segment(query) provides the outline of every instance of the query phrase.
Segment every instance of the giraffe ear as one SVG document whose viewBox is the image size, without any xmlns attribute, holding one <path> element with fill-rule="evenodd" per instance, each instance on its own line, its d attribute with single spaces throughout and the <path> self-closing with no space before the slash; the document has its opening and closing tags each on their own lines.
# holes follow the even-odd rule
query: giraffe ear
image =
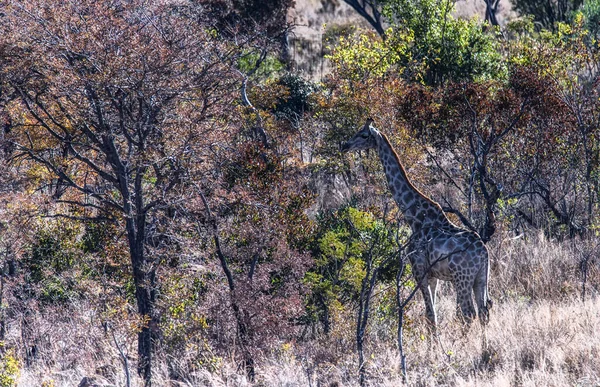
<svg viewBox="0 0 600 387">
<path fill-rule="evenodd" d="M 374 122 L 371 118 L 368 118 L 366 123 L 365 126 L 366 127 L 368 128 L 369 132 L 371 135 L 375 135 L 376 131 L 376 129 L 373 125 L 373 121 Z"/>
</svg>

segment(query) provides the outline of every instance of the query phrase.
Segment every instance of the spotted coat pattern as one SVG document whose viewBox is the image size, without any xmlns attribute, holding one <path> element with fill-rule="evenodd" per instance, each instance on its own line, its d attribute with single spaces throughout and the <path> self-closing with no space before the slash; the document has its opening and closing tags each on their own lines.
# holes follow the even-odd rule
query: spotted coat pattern
<svg viewBox="0 0 600 387">
<path fill-rule="evenodd" d="M 377 130 L 369 119 L 362 129 L 342 146 L 342 151 L 376 149 L 383 165 L 391 193 L 412 231 L 409 253 L 413 274 L 424 297 L 427 317 L 433 326 L 437 325 L 437 317 L 435 311 L 435 302 L 438 280 L 451 281 L 456 291 L 457 304 L 466 322 L 470 323 L 476 316 L 472 296 L 474 292 L 480 323 L 487 324 L 492 303 L 488 295 L 489 266 L 487 249 L 477 233 L 462 228 L 454 224 L 447 218 L 440 205 L 420 192 L 410 181 L 397 155 L 386 136 Z"/>
</svg>

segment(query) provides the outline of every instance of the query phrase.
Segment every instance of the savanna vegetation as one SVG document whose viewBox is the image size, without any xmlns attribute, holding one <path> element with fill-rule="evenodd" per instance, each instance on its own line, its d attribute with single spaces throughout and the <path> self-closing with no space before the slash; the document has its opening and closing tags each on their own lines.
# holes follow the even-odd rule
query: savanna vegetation
<svg viewBox="0 0 600 387">
<path fill-rule="evenodd" d="M 326 55 L 333 71 L 319 83 L 295 70 L 287 42 L 294 28 L 286 18 L 293 0 L 67 0 L 3 0 L 0 9 L 0 386 L 211 386 L 580 385 L 600 384 L 600 222 L 599 217 L 600 183 L 600 0 L 534 2 L 513 0 L 520 16 L 501 28 L 494 19 L 498 1 L 487 1 L 486 20 L 454 18 L 452 1 L 422 0 L 349 1 L 374 29 L 328 26 Z M 440 290 L 439 326 L 435 335 L 426 322 L 420 295 L 410 299 L 416 285 L 405 259 L 409 229 L 390 195 L 377 154 L 341 154 L 339 148 L 369 117 L 390 138 L 415 186 L 441 205 L 456 224 L 479 233 L 490 251 L 492 308 L 489 326 L 465 325 L 456 316 L 454 290 L 447 284 Z"/>
</svg>

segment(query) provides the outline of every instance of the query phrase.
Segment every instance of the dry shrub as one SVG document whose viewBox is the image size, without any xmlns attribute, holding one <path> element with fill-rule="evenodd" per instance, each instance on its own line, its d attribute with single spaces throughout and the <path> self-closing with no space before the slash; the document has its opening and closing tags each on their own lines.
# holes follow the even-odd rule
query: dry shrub
<svg viewBox="0 0 600 387">
<path fill-rule="evenodd" d="M 77 386 L 84 377 L 90 377 L 102 384 L 125 385 L 125 377 L 117 348 L 113 344 L 112 335 L 104 332 L 100 323 L 100 317 L 90 303 L 83 301 L 76 301 L 68 305 L 57 307 L 41 307 L 29 303 L 24 310 L 23 315 L 15 316 L 21 326 L 13 326 L 8 331 L 5 343 L 7 347 L 16 348 L 21 356 L 22 366 L 18 386 Z M 135 353 L 133 334 L 128 338 L 119 332 L 114 334 L 127 355 Z M 135 372 L 131 370 L 134 384 L 138 381 Z"/>
<path fill-rule="evenodd" d="M 553 242 L 541 234 L 517 239 L 497 237 L 491 244 L 493 266 L 490 290 L 495 302 L 490 323 L 484 330 L 478 323 L 466 330 L 454 317 L 456 312 L 454 291 L 448 284 L 441 287 L 438 309 L 440 317 L 439 338 L 428 338 L 421 299 L 417 301 L 408 313 L 415 319 L 405 335 L 405 350 L 407 354 L 409 385 L 422 386 L 451 385 L 467 386 L 546 385 L 597 385 L 600 381 L 600 311 L 598 264 L 590 259 L 586 301 L 581 302 L 581 260 L 585 257 L 593 257 L 594 243 L 582 241 Z M 299 344 L 296 349 L 300 360 L 297 365 L 313 372 L 312 385 L 326 385 L 328 379 L 340 386 L 357 386 L 357 363 L 354 346 L 349 340 L 354 330 L 353 323 L 349 323 L 342 332 L 335 332 L 337 338 Z M 396 386 L 402 384 L 399 368 L 400 361 L 393 337 L 394 331 L 385 336 L 372 334 L 367 344 L 367 351 L 369 383 L 374 386 Z M 370 332 L 382 331 L 382 323 L 386 329 L 393 329 L 393 323 L 372 321 Z M 323 355 L 323 350 L 305 351 L 308 346 L 328 348 L 328 362 L 319 362 L 317 357 Z M 294 379 L 289 370 L 284 373 L 294 380 L 278 380 L 277 385 L 302 385 L 302 380 Z M 336 340 L 347 343 L 344 349 L 334 346 Z M 277 372 L 276 365 L 262 371 L 269 373 Z M 284 362 L 282 369 L 293 366 Z"/>
<path fill-rule="evenodd" d="M 600 300 L 598 296 L 598 264 L 590 259 L 586 301 L 581 300 L 580 260 L 585 256 L 593 257 L 594 243 L 550 241 L 541 235 L 517 239 L 503 238 L 498 235 L 490 245 L 493 263 L 490 291 L 495 300 L 489 325 L 484 329 L 477 323 L 466 330 L 456 318 L 455 294 L 448 283 L 440 288 L 438 311 L 440 318 L 439 337 L 429 337 L 425 321 L 422 300 L 417 299 L 408 312 L 411 327 L 406 330 L 405 341 L 410 386 L 454 385 L 459 386 L 527 386 L 598 385 L 600 381 Z M 355 347 L 355 310 L 335 315 L 331 335 L 281 343 L 264 352 L 257 365 L 257 380 L 251 384 L 232 357 L 224 357 L 211 369 L 199 368 L 182 372 L 177 382 L 170 379 L 170 369 L 177 360 L 159 356 L 155 377 L 156 385 L 199 386 L 358 386 L 358 377 Z M 22 369 L 19 386 L 39 385 L 52 380 L 55 386 L 77 385 L 84 375 L 111 384 L 124 385 L 122 365 L 114 344 L 100 329 L 90 304 L 80 303 L 67 310 L 37 313 L 32 327 L 44 337 L 36 360 L 30 367 Z M 371 320 L 366 350 L 368 376 L 370 386 L 402 386 L 393 321 L 375 318 Z M 7 339 L 7 345 L 19 347 L 19 331 L 13 326 Z M 130 355 L 136 352 L 130 342 L 122 341 Z M 132 368 L 133 386 L 141 385 Z M 383 292 L 377 292 L 375 306 Z M 179 361 L 184 361 L 186 354 L 182 352 Z"/>
<path fill-rule="evenodd" d="M 406 339 L 409 385 L 420 386 L 454 385 L 461 386 L 492 386 L 525 385 L 531 386 L 594 385 L 600 382 L 600 313 L 600 299 L 590 300 L 584 303 L 578 300 L 566 301 L 558 304 L 548 300 L 529 302 L 513 300 L 495 305 L 493 317 L 485 331 L 477 324 L 467 331 L 446 313 L 454 312 L 454 299 L 443 297 L 440 307 L 445 316 L 439 330 L 439 339 L 428 339 L 416 334 L 408 335 Z M 402 384 L 399 372 L 399 356 L 391 342 L 371 343 L 370 349 L 373 354 L 370 358 L 368 366 L 371 386 L 397 386 Z M 356 363 L 348 362 L 339 372 L 348 376 L 341 385 L 356 386 Z"/>
<path fill-rule="evenodd" d="M 597 241 L 575 239 L 562 242 L 547 239 L 542 232 L 538 234 L 516 238 L 507 238 L 499 235 L 491 241 L 489 246 L 491 254 L 492 269 L 491 290 L 492 297 L 501 299 L 514 298 L 522 298 L 530 300 L 561 300 L 573 298 L 581 294 L 583 277 L 581 268 L 583 260 L 588 259 L 588 275 L 586 281 L 587 295 L 597 296 L 600 283 L 599 261 L 594 257 L 599 253 Z"/>
</svg>

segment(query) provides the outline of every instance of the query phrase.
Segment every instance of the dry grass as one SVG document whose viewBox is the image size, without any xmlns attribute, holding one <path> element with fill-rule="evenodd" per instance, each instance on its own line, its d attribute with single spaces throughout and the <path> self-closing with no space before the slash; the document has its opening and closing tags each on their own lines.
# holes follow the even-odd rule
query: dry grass
<svg viewBox="0 0 600 387">
<path fill-rule="evenodd" d="M 528 302 L 515 300 L 497 305 L 494 311 L 494 317 L 484 332 L 480 327 L 474 327 L 465 335 L 454 321 L 441 327 L 439 343 L 433 343 L 430 348 L 426 343 L 419 344 L 413 337 L 408 343 L 414 347 L 414 352 L 409 352 L 411 384 L 420 385 L 450 384 L 455 385 L 573 385 L 588 380 L 590 385 L 600 383 L 600 339 L 600 303 L 597 299 L 585 303 L 575 300 L 558 304 L 551 301 Z"/>
<path fill-rule="evenodd" d="M 455 386 L 561 386 L 565 385 L 600 386 L 600 308 L 598 262 L 592 262 L 585 301 L 581 300 L 580 262 L 582 257 L 593 251 L 593 245 L 580 242 L 554 242 L 539 236 L 515 239 L 497 237 L 490 245 L 493 267 L 490 291 L 495 300 L 490 323 L 485 329 L 475 323 L 468 331 L 455 319 L 455 297 L 449 284 L 442 285 L 438 310 L 440 317 L 439 335 L 437 339 L 428 338 L 421 299 L 417 300 L 408 312 L 410 323 L 404 336 L 408 367 L 409 385 L 420 386 L 450 385 Z M 167 362 L 162 359 L 156 367 L 155 385 L 164 386 L 357 386 L 357 359 L 354 349 L 354 316 L 336 316 L 334 329 L 330 337 L 282 344 L 258 363 L 258 376 L 255 383 L 250 383 L 232 361 L 224 358 L 215 371 L 202 370 L 190 371 L 179 383 L 169 380 Z M 45 342 L 37 344 L 43 350 L 31 367 L 23 367 L 18 385 L 77 386 L 84 376 L 95 377 L 99 385 L 123 386 L 125 382 L 122 364 L 115 346 L 96 324 L 89 308 L 81 303 L 69 311 L 52 315 L 36 316 L 34 329 L 41 330 Z M 401 384 L 393 318 L 379 319 L 373 317 L 366 346 L 369 378 L 371 386 L 396 386 Z M 135 340 L 121 337 L 129 352 L 133 386 L 142 385 L 135 377 Z M 21 339 L 19 327 L 16 323 L 10 329 L 6 345 L 19 348 Z"/>
<path fill-rule="evenodd" d="M 438 340 L 423 339 L 419 328 L 407 335 L 406 339 L 409 385 L 422 386 L 454 385 L 459 386 L 563 386 L 567 385 L 596 386 L 600 384 L 600 298 L 584 302 L 574 300 L 557 304 L 551 301 L 528 302 L 515 300 L 497 305 L 494 311 L 494 316 L 486 330 L 476 325 L 466 333 L 458 322 L 447 318 L 442 322 Z M 293 356 L 287 356 L 270 359 L 260 370 L 259 385 L 270 386 L 334 386 L 357 386 L 356 375 L 356 358 L 349 350 L 338 364 L 324 363 L 317 366 L 309 359 Z M 370 349 L 373 354 L 369 362 L 370 386 L 397 386 L 403 383 L 399 371 L 399 356 L 392 342 L 378 342 L 372 344 Z M 453 302 L 446 298 L 441 305 L 442 313 L 453 312 Z M 251 384 L 241 380 L 232 384 L 230 379 L 228 385 L 246 386 Z"/>
</svg>

